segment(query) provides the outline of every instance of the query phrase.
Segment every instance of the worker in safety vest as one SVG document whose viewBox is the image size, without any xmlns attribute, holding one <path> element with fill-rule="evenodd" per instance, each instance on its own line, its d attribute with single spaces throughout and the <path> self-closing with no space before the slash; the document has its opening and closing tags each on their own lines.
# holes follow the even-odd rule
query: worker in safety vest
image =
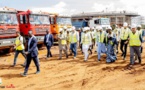
<svg viewBox="0 0 145 90">
<path fill-rule="evenodd" d="M 137 30 L 141 37 L 144 42 L 144 39 L 143 38 L 145 33 L 143 29 L 142 31 L 141 25 L 138 25 L 137 28 Z M 139 50 L 140 50 L 141 54 L 143 51 L 143 46 L 141 46 Z M 138 58 L 136 53 L 135 56 L 135 60 L 139 59 Z"/>
<path fill-rule="evenodd" d="M 137 29 L 142 38 L 143 41 L 144 39 L 144 37 L 145 33 L 140 24 L 139 26 L 138 24 Z M 143 51 L 143 47 L 140 48 L 141 54 Z"/>
<path fill-rule="evenodd" d="M 116 52 L 115 49 L 115 45 L 117 45 L 116 34 L 112 31 L 112 27 L 107 27 L 108 34 L 106 36 L 106 42 L 107 50 L 107 54 L 106 63 L 110 63 L 115 62 L 116 59 L 117 61 L 117 57 L 115 53 Z"/>
<path fill-rule="evenodd" d="M 86 62 L 88 59 L 89 55 L 88 51 L 90 44 L 92 40 L 91 41 L 91 37 L 89 33 L 87 33 L 87 30 L 89 30 L 88 26 L 87 28 L 86 26 L 83 30 L 84 33 L 83 34 L 81 38 L 82 48 L 84 55 L 84 61 Z"/>
<path fill-rule="evenodd" d="M 98 51 L 97 49 L 98 57 L 98 62 L 100 62 L 101 58 L 101 53 L 106 53 L 106 48 L 105 44 L 106 32 L 102 30 L 104 29 L 100 26 L 98 28 L 99 31 L 97 37 L 98 40 L 97 43 L 98 48 L 97 46 Z"/>
<path fill-rule="evenodd" d="M 128 44 L 124 42 L 126 42 L 130 32 L 130 29 L 128 28 L 128 24 L 125 22 L 123 26 L 125 26 L 121 28 L 120 35 L 121 43 L 120 48 L 122 52 L 122 55 L 121 55 L 123 58 L 124 61 L 126 58 L 127 50 L 127 46 Z"/>
<path fill-rule="evenodd" d="M 90 30 L 92 39 L 92 50 L 94 48 L 95 44 L 95 30 L 93 26 Z"/>
<path fill-rule="evenodd" d="M 67 49 L 67 43 L 66 36 L 63 32 L 63 29 L 61 27 L 59 31 L 60 33 L 58 36 L 59 50 L 59 60 L 63 59 L 62 58 L 62 52 L 63 50 L 66 56 L 66 58 L 68 58 Z"/>
<path fill-rule="evenodd" d="M 134 54 L 137 54 L 137 56 L 139 60 L 139 64 L 141 64 L 141 60 L 142 62 L 141 57 L 141 53 L 139 49 L 140 49 L 140 46 L 142 46 L 142 39 L 140 34 L 139 33 L 138 31 L 137 33 L 136 26 L 134 23 L 131 27 L 131 31 L 133 31 L 129 34 L 128 41 L 124 42 L 127 43 L 129 42 L 130 48 L 130 66 L 134 65 Z"/>
<path fill-rule="evenodd" d="M 119 51 L 118 50 L 120 38 L 120 29 L 117 24 L 116 26 L 115 24 L 115 29 L 113 31 L 114 35 L 115 34 L 117 42 L 117 45 L 115 45 L 115 51 L 117 55 Z"/>
<path fill-rule="evenodd" d="M 26 63 L 26 59 L 25 48 L 23 42 L 23 37 L 21 36 L 19 31 L 17 31 L 16 34 L 17 36 L 15 42 L 14 49 L 15 47 L 15 52 L 14 61 L 12 66 L 13 68 L 16 64 L 17 60 L 17 58 L 20 52 L 24 57 L 25 59 L 25 63 L 21 65 L 25 67 Z"/>
<path fill-rule="evenodd" d="M 65 36 L 66 38 L 67 36 L 67 28 L 68 30 L 67 26 L 64 26 L 63 29 L 63 33 Z"/>
<path fill-rule="evenodd" d="M 97 47 L 98 49 L 97 45 L 98 47 L 98 36 L 99 30 L 98 29 L 99 27 L 94 28 L 96 29 L 95 34 L 95 38 L 96 36 L 95 40 L 96 50 L 95 52 L 97 52 Z"/>
<path fill-rule="evenodd" d="M 70 33 L 72 32 L 72 28 L 68 28 L 70 29 L 67 29 L 67 38 L 66 36 L 67 44 L 67 53 L 68 51 L 71 55 L 72 53 L 70 49 Z"/>
<path fill-rule="evenodd" d="M 79 36 L 78 32 L 77 32 L 75 27 L 72 27 L 72 32 L 70 34 L 70 48 L 72 52 L 74 55 L 74 59 L 76 59 L 77 53 L 77 44 L 79 41 Z"/>
<path fill-rule="evenodd" d="M 84 28 L 81 28 L 81 31 L 79 35 L 80 39 L 79 37 L 80 41 L 79 39 L 80 43 L 80 48 L 83 55 L 82 43 L 80 42 L 83 40 L 81 40 L 84 33 L 83 29 L 84 31 Z"/>
<path fill-rule="evenodd" d="M 89 26 L 87 32 L 91 37 L 91 42 L 88 50 L 90 51 L 90 54 L 92 54 L 92 48 L 93 50 L 92 45 L 92 35 L 91 28 Z"/>
</svg>

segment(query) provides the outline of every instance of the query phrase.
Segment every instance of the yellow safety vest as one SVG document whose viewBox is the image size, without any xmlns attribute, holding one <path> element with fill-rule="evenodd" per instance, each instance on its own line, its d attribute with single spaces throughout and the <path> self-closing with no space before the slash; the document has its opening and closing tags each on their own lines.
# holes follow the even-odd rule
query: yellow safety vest
<svg viewBox="0 0 145 90">
<path fill-rule="evenodd" d="M 83 39 L 82 44 L 86 44 L 84 45 L 89 44 L 90 44 L 90 38 L 87 34 L 83 34 L 82 39 L 82 41 Z"/>
<path fill-rule="evenodd" d="M 21 37 L 17 37 L 15 41 L 16 47 L 17 46 L 18 45 L 19 45 L 18 47 L 15 48 L 17 49 L 15 50 L 24 50 L 24 49 L 23 41 L 21 45 L 20 46 L 19 43 L 20 45 L 20 41 Z"/>
<path fill-rule="evenodd" d="M 77 32 L 73 33 L 75 34 L 70 34 L 70 42 L 72 43 L 76 43 L 77 41 Z"/>
<path fill-rule="evenodd" d="M 110 35 L 109 33 L 108 35 L 107 34 L 105 40 L 106 38 L 106 42 L 108 42 L 108 36 L 109 35 Z M 114 32 L 111 33 L 111 36 L 112 37 L 114 37 Z M 109 41 L 110 44 L 113 45 L 113 42 L 111 41 Z"/>
<path fill-rule="evenodd" d="M 120 36 L 121 40 L 126 40 L 128 37 L 130 32 L 129 28 L 124 29 L 123 27 L 121 30 L 121 38 Z"/>
<path fill-rule="evenodd" d="M 66 44 L 66 40 L 61 40 L 61 44 L 64 45 Z"/>
<path fill-rule="evenodd" d="M 130 36 L 130 41 L 129 42 L 130 46 L 140 46 L 141 44 L 140 38 L 140 34 L 138 32 L 134 33 L 136 34 L 130 33 L 129 38 Z"/>
<path fill-rule="evenodd" d="M 103 31 L 101 35 L 100 31 L 98 34 L 98 42 L 104 43 L 102 42 L 104 42 L 105 34 Z"/>
<path fill-rule="evenodd" d="M 67 43 L 66 39 L 63 39 L 62 38 L 61 43 L 62 45 L 66 45 Z M 63 34 L 61 35 L 65 38 L 65 35 Z"/>
</svg>

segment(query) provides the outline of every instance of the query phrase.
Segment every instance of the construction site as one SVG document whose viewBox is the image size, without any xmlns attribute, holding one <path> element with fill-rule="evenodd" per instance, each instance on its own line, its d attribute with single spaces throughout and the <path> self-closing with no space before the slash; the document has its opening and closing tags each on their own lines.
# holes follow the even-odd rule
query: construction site
<svg viewBox="0 0 145 90">
<path fill-rule="evenodd" d="M 57 90 L 120 90 L 145 90 L 145 42 L 145 33 L 139 35 L 143 35 L 141 43 L 140 48 L 143 48 L 141 55 L 142 62 L 138 64 L 138 60 L 134 60 L 134 65 L 130 67 L 131 59 L 131 47 L 128 42 L 126 53 L 126 57 L 122 57 L 121 42 L 121 31 L 124 26 L 125 28 L 125 23 L 127 23 L 126 27 L 130 30 L 130 34 L 134 27 L 136 30 L 139 24 L 142 31 L 145 31 L 145 17 L 136 11 L 121 10 L 119 11 L 89 11 L 78 13 L 74 13 L 70 15 L 62 14 L 58 12 L 50 12 L 45 10 L 34 11 L 30 9 L 25 10 L 21 9 L 16 9 L 12 7 L 5 6 L 0 8 L 0 90 Z M 101 52 L 101 59 L 99 59 L 99 48 L 98 42 L 101 42 L 101 39 L 97 41 L 98 34 L 99 30 L 103 30 L 106 33 L 108 33 L 108 27 L 111 27 L 112 33 L 117 27 L 120 33 L 115 35 L 120 35 L 116 45 L 111 52 L 115 52 L 116 60 L 110 63 L 107 63 L 107 58 L 109 54 L 107 52 L 108 48 L 106 44 L 105 45 L 106 52 L 103 55 Z M 89 44 L 87 60 L 85 60 L 85 51 L 83 51 L 83 46 L 80 46 L 83 44 L 81 32 L 85 32 L 86 26 L 90 33 L 93 29 L 95 34 L 94 44 L 93 41 L 93 35 L 90 40 L 92 47 L 89 42 Z M 62 33 L 60 32 L 64 33 L 66 29 L 69 33 L 74 31 L 80 34 L 74 36 L 70 34 L 63 39 L 58 36 Z M 59 39 L 66 40 L 66 43 L 70 42 L 70 44 L 65 46 L 61 51 Z M 16 51 L 21 52 L 16 48 L 23 44 L 24 54 L 26 55 L 26 59 L 24 55 L 18 53 L 16 58 Z M 76 40 L 76 51 L 77 55 L 75 57 L 75 51 L 72 50 L 71 41 Z M 35 56 L 39 63 L 40 70 L 38 70 L 36 62 L 33 57 L 34 53 L 38 54 Z M 31 34 L 36 38 L 36 44 L 30 48 L 31 44 L 34 45 L 31 42 L 35 43 L 31 37 L 30 38 Z M 110 35 L 105 34 L 103 43 L 107 43 L 107 39 Z M 48 49 L 51 39 L 50 40 L 51 34 L 53 39 L 51 47 Z M 30 57 L 33 58 L 30 65 L 31 66 L 27 65 Z M 21 43 L 21 39 L 17 34 L 19 33 L 24 38 Z M 27 66 L 29 67 L 28 72 L 25 74 Z M 131 40 L 128 34 L 127 41 Z M 124 31 L 123 36 L 127 34 Z M 36 51 L 30 49 L 34 49 L 36 46 Z M 118 50 L 114 49 L 118 46 Z M 17 41 L 20 43 L 17 46 Z M 44 45 L 46 41 L 47 45 Z M 49 57 L 50 52 L 52 54 Z M 140 36 L 137 37 L 140 39 Z M 134 55 L 135 57 L 136 51 Z M 61 42 L 63 47 L 62 41 Z M 122 43 L 125 44 L 126 42 Z M 101 27 L 101 29 L 98 28 Z"/>
</svg>

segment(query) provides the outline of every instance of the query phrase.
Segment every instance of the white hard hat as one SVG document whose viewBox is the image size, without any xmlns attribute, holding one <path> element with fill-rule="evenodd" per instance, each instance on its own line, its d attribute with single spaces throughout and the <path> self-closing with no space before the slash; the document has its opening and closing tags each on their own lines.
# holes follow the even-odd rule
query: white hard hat
<svg viewBox="0 0 145 90">
<path fill-rule="evenodd" d="M 62 32 L 64 30 L 61 28 L 60 27 L 59 32 Z"/>
<path fill-rule="evenodd" d="M 72 28 L 67 29 L 71 32 L 72 30 Z"/>
<path fill-rule="evenodd" d="M 65 29 L 67 29 L 67 26 L 62 27 Z"/>
<path fill-rule="evenodd" d="M 129 26 L 127 25 L 129 24 L 125 22 L 123 25 L 125 27 Z"/>
<path fill-rule="evenodd" d="M 110 26 L 108 26 L 107 29 L 112 30 L 112 27 Z"/>
<path fill-rule="evenodd" d="M 84 26 L 83 31 L 87 31 L 91 29 L 89 27 L 85 27 Z"/>
<path fill-rule="evenodd" d="M 100 25 L 97 29 L 99 30 L 99 31 L 103 29 Z"/>
<path fill-rule="evenodd" d="M 136 26 L 139 27 L 141 28 L 141 25 Z"/>
<path fill-rule="evenodd" d="M 134 28 L 136 28 L 136 24 L 132 24 L 131 29 Z"/>
<path fill-rule="evenodd" d="M 74 27 L 73 25 L 72 30 L 76 30 L 75 25 Z"/>
</svg>

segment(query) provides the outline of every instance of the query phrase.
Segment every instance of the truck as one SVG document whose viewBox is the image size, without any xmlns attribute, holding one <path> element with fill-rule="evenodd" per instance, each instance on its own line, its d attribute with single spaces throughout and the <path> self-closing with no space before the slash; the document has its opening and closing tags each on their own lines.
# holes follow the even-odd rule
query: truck
<svg viewBox="0 0 145 90">
<path fill-rule="evenodd" d="M 81 21 L 77 20 L 78 21 L 74 21 L 73 20 L 72 25 L 76 27 L 76 29 L 83 28 L 84 27 L 88 27 L 88 22 L 85 20 Z"/>
<path fill-rule="evenodd" d="M 54 38 L 54 42 L 57 44 L 58 39 L 57 36 L 59 33 L 59 29 L 64 27 L 65 25 L 68 29 L 72 27 L 71 17 L 70 16 L 62 15 L 51 13 L 49 13 L 50 19 L 50 26 L 51 30 L 50 28 L 51 31 L 49 31 L 53 34 Z"/>
<path fill-rule="evenodd" d="M 15 45 L 16 31 L 19 31 L 19 27 L 17 19 L 17 10 L 16 10 L 12 8 L 4 7 L 5 8 L 0 8 L 0 52 L 4 52 L 8 53 L 12 50 L 14 43 Z"/>
<path fill-rule="evenodd" d="M 110 26 L 110 19 L 108 18 L 91 18 L 93 19 L 89 20 L 89 26 L 92 27 L 96 27 L 100 26 L 104 29 L 102 30 L 106 30 L 106 28 Z"/>
<path fill-rule="evenodd" d="M 31 30 L 32 30 L 33 33 L 36 37 L 38 41 L 38 48 L 41 48 L 43 46 L 44 36 L 46 34 L 46 30 L 50 30 L 50 24 L 49 15 L 44 13 L 40 11 L 41 12 L 35 12 L 28 10 L 26 11 L 18 11 L 17 15 L 19 26 L 20 31 L 26 39 L 27 42 L 28 38 L 28 31 Z"/>
<path fill-rule="evenodd" d="M 76 20 L 73 20 L 72 25 L 73 23 L 73 27 L 74 25 L 78 30 L 78 28 L 89 27 L 95 27 L 102 26 L 103 30 L 106 30 L 107 27 L 110 26 L 110 19 L 108 18 L 97 18 L 91 17 L 93 18 L 90 18 L 86 20 L 83 19 L 79 20 L 80 19 Z"/>
</svg>

